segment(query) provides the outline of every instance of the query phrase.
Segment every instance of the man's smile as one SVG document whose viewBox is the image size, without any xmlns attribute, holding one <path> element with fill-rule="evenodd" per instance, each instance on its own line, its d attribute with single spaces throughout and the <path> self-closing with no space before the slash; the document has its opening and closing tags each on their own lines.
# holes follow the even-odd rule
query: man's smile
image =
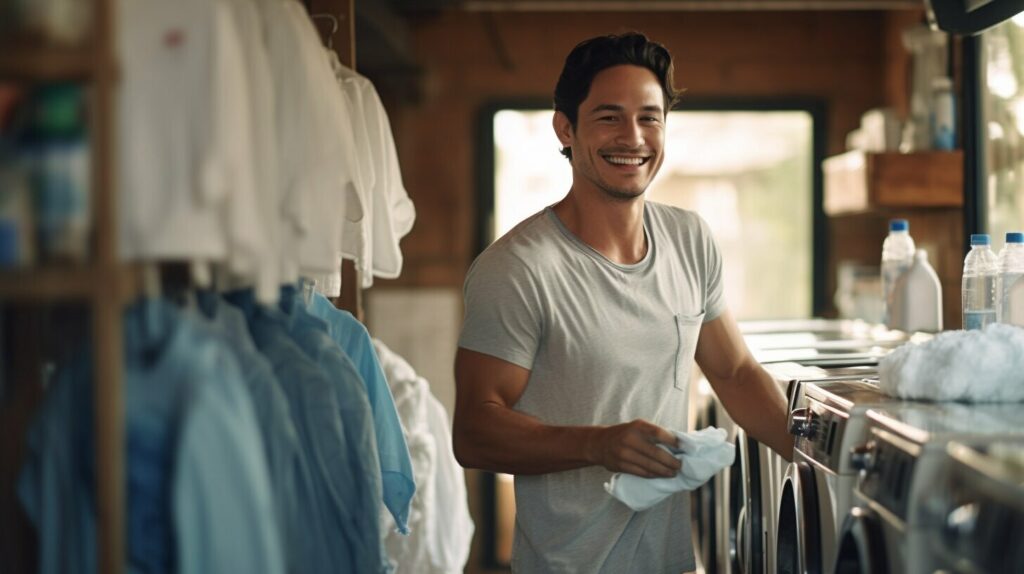
<svg viewBox="0 0 1024 574">
<path fill-rule="evenodd" d="M 608 162 L 616 165 L 629 166 L 637 166 L 644 165 L 649 160 L 651 156 L 614 155 L 608 154 L 601 154 L 601 157 Z"/>
</svg>

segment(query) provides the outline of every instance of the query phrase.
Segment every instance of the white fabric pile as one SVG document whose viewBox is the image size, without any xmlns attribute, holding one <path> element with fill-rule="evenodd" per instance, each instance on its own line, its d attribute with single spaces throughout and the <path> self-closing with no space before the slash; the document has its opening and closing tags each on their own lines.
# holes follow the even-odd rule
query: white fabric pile
<svg viewBox="0 0 1024 574">
<path fill-rule="evenodd" d="M 735 446 L 727 440 L 726 430 L 713 427 L 708 427 L 699 431 L 688 433 L 673 431 L 679 441 L 678 449 L 670 449 L 661 444 L 660 447 L 670 452 L 682 462 L 682 467 L 675 477 L 667 478 L 647 478 L 625 473 L 615 473 L 605 485 L 606 491 L 635 511 L 647 510 L 675 493 L 682 491 L 691 491 L 699 487 L 716 473 L 733 463 L 735 455 Z"/>
<path fill-rule="evenodd" d="M 385 545 L 395 573 L 436 574 L 462 573 L 466 564 L 475 527 L 469 513 L 467 493 L 463 471 L 455 459 L 451 444 L 451 430 L 448 415 L 442 404 L 430 391 L 428 382 L 417 374 L 405 360 L 375 338 L 374 345 L 394 399 L 410 453 L 416 485 L 416 493 L 413 499 L 408 523 L 411 533 L 407 536 L 400 535 L 392 528 L 386 528 Z M 385 524 L 395 524 L 386 511 L 380 515 Z"/>
<path fill-rule="evenodd" d="M 987 402 L 1024 402 L 1024 328 L 1002 324 L 991 324 L 983 330 L 942 332 L 928 342 L 919 344 L 909 343 L 898 348 L 880 361 L 880 388 L 887 394 L 901 398 L 940 401 Z"/>
</svg>

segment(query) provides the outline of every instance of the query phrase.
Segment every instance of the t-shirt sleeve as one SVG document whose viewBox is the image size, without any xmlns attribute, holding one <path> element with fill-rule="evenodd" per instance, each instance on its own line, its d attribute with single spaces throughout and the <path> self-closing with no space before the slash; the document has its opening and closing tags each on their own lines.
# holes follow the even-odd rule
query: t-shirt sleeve
<svg viewBox="0 0 1024 574">
<path fill-rule="evenodd" d="M 709 227 L 704 219 L 700 217 L 700 226 L 704 251 L 705 289 L 704 322 L 708 322 L 717 318 L 726 308 L 723 285 L 723 262 L 721 253 Z"/>
<path fill-rule="evenodd" d="M 470 269 L 464 285 L 465 317 L 458 347 L 492 356 L 531 370 L 542 333 L 542 310 L 534 276 L 523 262 L 505 253 L 490 251 L 481 255 Z"/>
</svg>

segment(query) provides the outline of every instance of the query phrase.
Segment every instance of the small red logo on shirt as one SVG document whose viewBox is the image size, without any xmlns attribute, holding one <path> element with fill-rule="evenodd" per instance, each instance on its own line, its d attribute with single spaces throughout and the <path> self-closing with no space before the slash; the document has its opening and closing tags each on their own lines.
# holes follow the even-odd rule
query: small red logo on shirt
<svg viewBox="0 0 1024 574">
<path fill-rule="evenodd" d="M 165 46 L 172 48 L 177 48 L 184 42 L 185 36 L 184 32 L 179 29 L 173 29 L 166 32 L 163 39 Z"/>
</svg>

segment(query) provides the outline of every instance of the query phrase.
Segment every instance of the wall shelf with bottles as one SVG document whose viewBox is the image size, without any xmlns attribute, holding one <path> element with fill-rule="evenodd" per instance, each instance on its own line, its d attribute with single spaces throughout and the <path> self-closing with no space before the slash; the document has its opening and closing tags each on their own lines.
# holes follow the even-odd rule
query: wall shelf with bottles
<svg viewBox="0 0 1024 574">
<path fill-rule="evenodd" d="M 93 411 L 96 466 L 96 571 L 117 574 L 125 568 L 124 417 L 121 316 L 125 300 L 138 291 L 137 270 L 118 262 L 116 227 L 115 93 L 118 81 L 114 44 L 116 3 L 112 0 L 78 0 L 64 3 L 15 3 L 14 10 L 4 9 L 4 38 L 0 39 L 0 85 L 7 84 L 6 104 L 12 104 L 11 91 L 47 92 L 49 113 L 32 115 L 34 136 L 29 147 L 20 149 L 6 145 L 7 159 L 22 167 L 41 150 L 66 152 L 64 164 L 44 163 L 44 174 L 66 176 L 72 167 L 88 166 L 84 171 L 74 170 L 77 179 L 48 180 L 53 196 L 39 194 L 42 184 L 27 188 L 18 167 L 6 166 L 4 228 L 0 301 L 11 316 L 31 315 L 31 307 L 73 302 L 90 313 L 94 387 Z M 17 530 L 23 526 L 14 510 L 13 478 L 19 470 L 17 459 L 8 452 L 0 460 L 0 527 L 11 540 L 26 540 Z M 4 572 L 32 571 L 27 546 L 16 550 L 2 544 Z M 61 229 L 76 229 L 75 244 L 89 247 L 88 253 L 60 255 L 61 249 L 50 250 Z M 41 355 L 31 352 L 17 355 L 27 373 L 37 373 Z M 9 445 L 24 441 L 25 424 L 7 428 Z M 53 224 L 68 213 L 87 214 L 87 220 L 75 219 L 71 228 Z M 29 388 L 39 381 L 19 375 L 10 387 Z M 68 210 L 68 205 L 87 206 L 86 210 Z M 79 198 L 85 203 L 68 204 L 68 198 Z M 79 194 L 63 193 L 72 188 L 85 191 Z M 5 356 L 3 363 L 11 366 L 14 357 Z M 43 197 L 60 201 L 40 202 Z"/>
<path fill-rule="evenodd" d="M 883 209 L 936 208 L 960 208 L 963 203 L 963 152 L 959 150 L 947 151 L 924 151 L 904 154 L 896 152 L 876 153 L 853 151 L 828 158 L 823 162 L 824 182 L 824 211 L 830 216 L 863 213 Z"/>
</svg>

